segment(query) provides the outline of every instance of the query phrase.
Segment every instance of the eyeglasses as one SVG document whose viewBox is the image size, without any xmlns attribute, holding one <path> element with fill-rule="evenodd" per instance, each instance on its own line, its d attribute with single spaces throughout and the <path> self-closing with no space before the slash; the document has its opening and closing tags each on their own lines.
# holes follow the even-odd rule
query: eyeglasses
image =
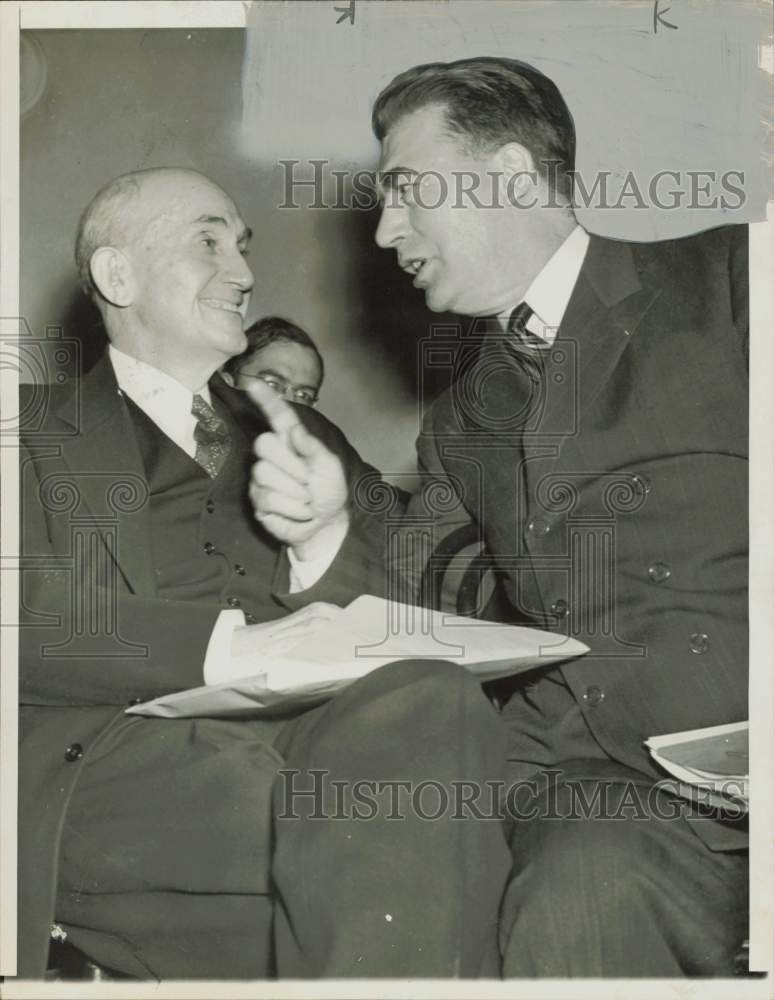
<svg viewBox="0 0 774 1000">
<path fill-rule="evenodd" d="M 302 405 L 314 406 L 318 400 L 318 392 L 309 388 L 297 387 L 277 376 L 265 374 L 252 375 L 245 372 L 238 372 L 239 378 L 259 379 L 270 387 L 278 396 Z"/>
</svg>

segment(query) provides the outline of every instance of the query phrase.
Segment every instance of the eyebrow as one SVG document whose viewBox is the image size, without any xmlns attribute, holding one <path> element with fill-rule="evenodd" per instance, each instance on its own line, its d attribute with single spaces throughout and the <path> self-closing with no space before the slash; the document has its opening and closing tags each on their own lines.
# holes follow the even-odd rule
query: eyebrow
<svg viewBox="0 0 774 1000">
<path fill-rule="evenodd" d="M 397 188 L 399 182 L 403 183 L 413 177 L 418 176 L 418 171 L 408 167 L 396 166 L 388 170 L 377 173 L 377 185 L 382 195 Z"/>
<path fill-rule="evenodd" d="M 195 225 L 202 224 L 219 224 L 227 228 L 229 224 L 224 217 L 208 215 L 206 214 L 197 218 L 194 223 Z M 240 232 L 237 237 L 237 242 L 247 242 L 251 240 L 253 233 L 250 227 L 245 226 Z"/>
</svg>

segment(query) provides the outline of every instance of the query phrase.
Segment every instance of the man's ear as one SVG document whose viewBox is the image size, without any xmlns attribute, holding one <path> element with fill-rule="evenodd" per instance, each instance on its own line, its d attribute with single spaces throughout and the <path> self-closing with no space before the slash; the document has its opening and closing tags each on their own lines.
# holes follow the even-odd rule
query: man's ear
<svg viewBox="0 0 774 1000">
<path fill-rule="evenodd" d="M 517 142 L 509 142 L 498 148 L 492 156 L 497 172 L 502 176 L 505 188 L 511 198 L 520 199 L 537 184 L 538 178 L 534 159 L 529 149 Z"/>
<path fill-rule="evenodd" d="M 135 291 L 135 283 L 131 263 L 125 254 L 115 247 L 105 246 L 97 249 L 92 255 L 89 264 L 92 279 L 103 298 L 113 305 L 121 308 L 131 305 Z"/>
</svg>

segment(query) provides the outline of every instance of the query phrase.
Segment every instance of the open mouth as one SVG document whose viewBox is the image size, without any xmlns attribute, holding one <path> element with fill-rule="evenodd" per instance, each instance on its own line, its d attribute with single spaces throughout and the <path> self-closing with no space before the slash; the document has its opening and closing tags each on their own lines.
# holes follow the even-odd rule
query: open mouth
<svg viewBox="0 0 774 1000">
<path fill-rule="evenodd" d="M 201 303 L 209 307 L 223 311 L 238 314 L 241 318 L 241 310 L 240 306 L 234 303 L 219 299 L 201 299 Z"/>
<path fill-rule="evenodd" d="M 414 258 L 401 265 L 403 269 L 408 273 L 415 276 L 417 276 L 426 262 L 426 259 L 422 258 Z"/>
<path fill-rule="evenodd" d="M 407 259 L 401 266 L 403 270 L 414 278 L 414 287 L 421 287 L 424 283 L 427 276 L 428 268 L 431 262 L 428 258 L 415 258 Z"/>
</svg>

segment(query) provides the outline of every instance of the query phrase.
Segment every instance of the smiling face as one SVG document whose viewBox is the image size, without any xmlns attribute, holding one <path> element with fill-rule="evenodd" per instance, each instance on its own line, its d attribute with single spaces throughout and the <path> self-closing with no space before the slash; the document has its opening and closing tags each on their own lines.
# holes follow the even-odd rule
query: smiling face
<svg viewBox="0 0 774 1000">
<path fill-rule="evenodd" d="M 529 247 L 520 246 L 519 229 L 525 209 L 510 205 L 501 188 L 507 181 L 500 152 L 475 156 L 465 151 L 460 138 L 449 134 L 442 107 L 430 104 L 400 118 L 387 133 L 383 143 L 379 170 L 384 204 L 375 239 L 379 246 L 396 250 L 400 267 L 414 276 L 414 286 L 424 291 L 428 307 L 435 311 L 452 311 L 473 316 L 499 312 L 514 303 L 514 291 L 525 285 L 525 274 L 529 274 Z M 475 198 L 463 192 L 474 188 Z"/>
<path fill-rule="evenodd" d="M 292 341 L 277 339 L 254 351 L 240 365 L 236 375 L 236 387 L 247 390 L 255 378 L 259 378 L 271 385 L 279 392 L 286 393 L 293 399 L 306 405 L 315 405 L 322 380 L 321 366 L 316 354 L 311 348 Z"/>
<path fill-rule="evenodd" d="M 134 355 L 174 375 L 181 369 L 206 372 L 205 378 L 228 358 L 243 351 L 247 347 L 242 324 L 254 278 L 244 258 L 250 234 L 230 197 L 206 178 L 193 172 L 169 171 L 145 180 L 137 203 L 136 237 L 123 249 L 131 264 L 133 292 L 124 325 Z"/>
</svg>

